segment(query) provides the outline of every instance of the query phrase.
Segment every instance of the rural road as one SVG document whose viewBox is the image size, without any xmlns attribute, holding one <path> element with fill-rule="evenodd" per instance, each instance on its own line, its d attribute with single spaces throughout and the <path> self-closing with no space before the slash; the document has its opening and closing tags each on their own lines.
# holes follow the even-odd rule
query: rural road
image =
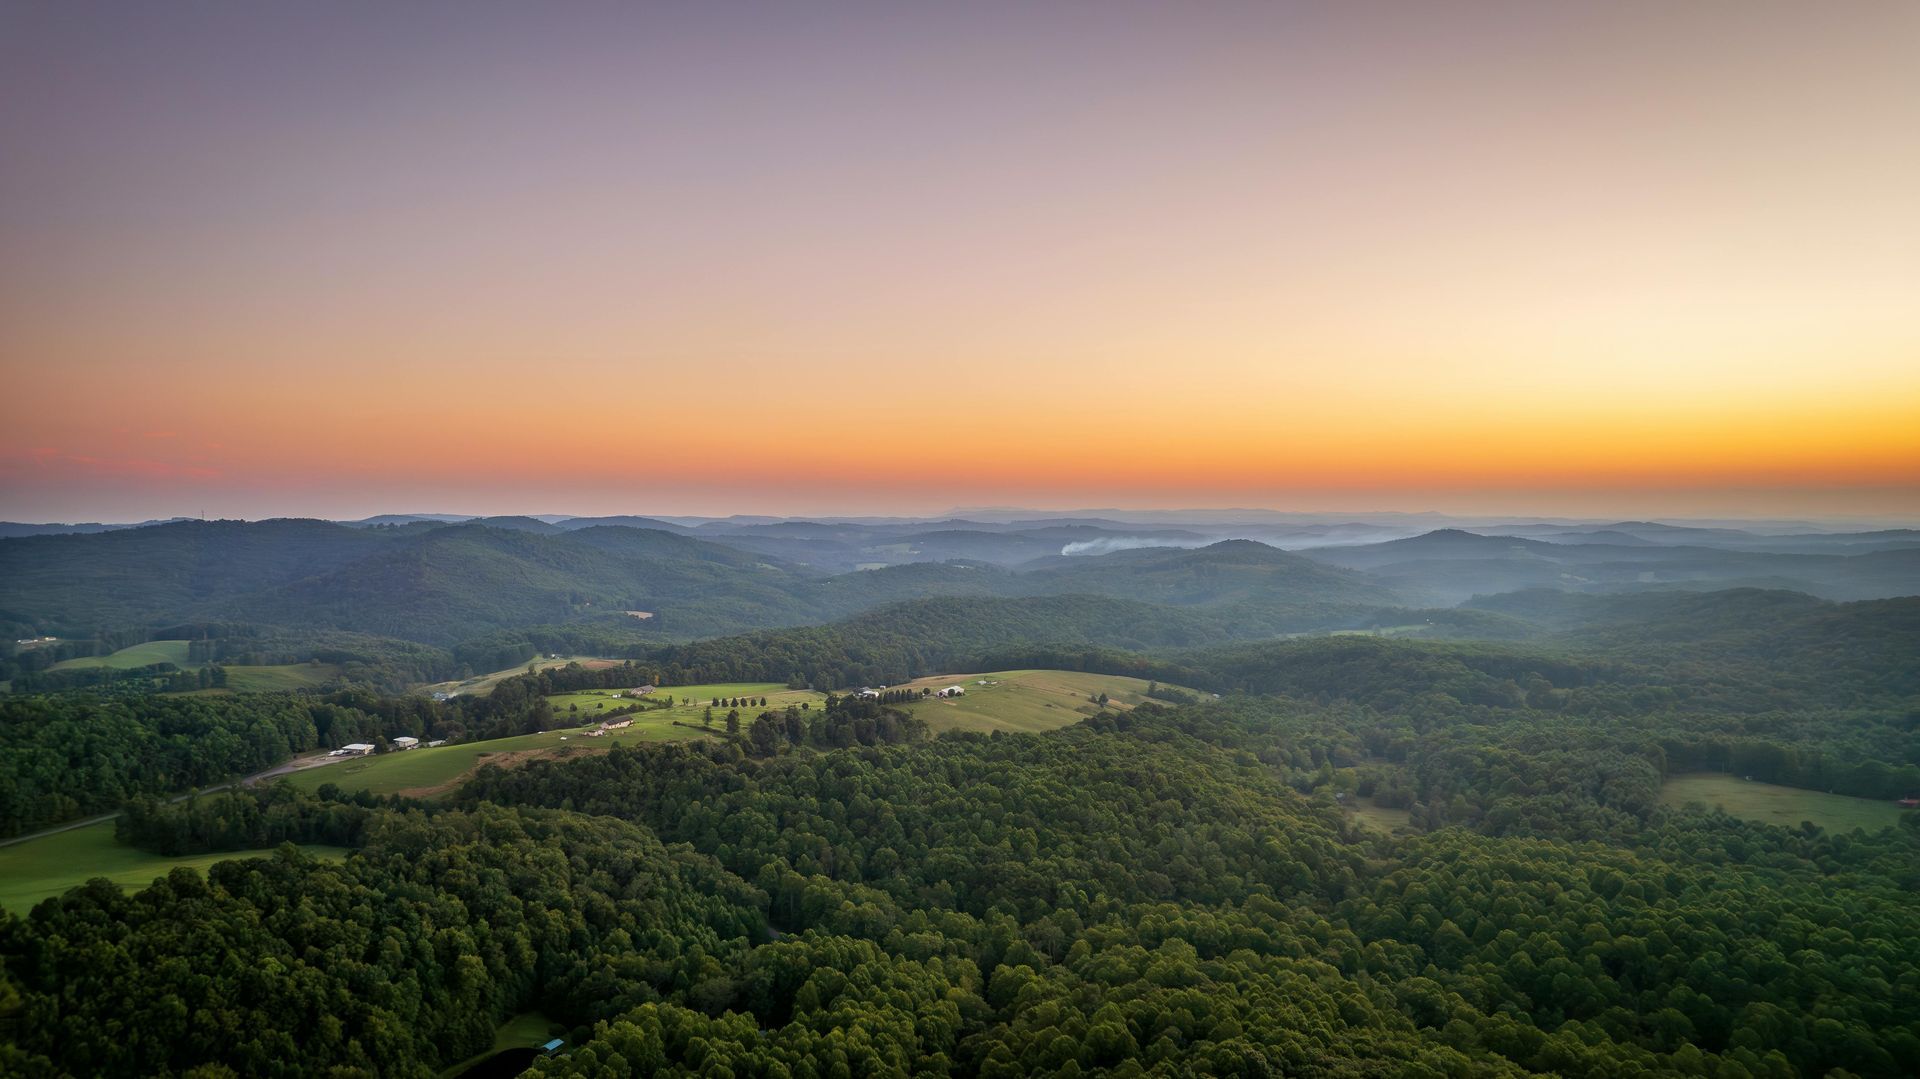
<svg viewBox="0 0 1920 1079">
<path fill-rule="evenodd" d="M 346 758 L 331 757 L 323 753 L 295 758 L 269 769 L 243 777 L 172 796 L 167 799 L 169 803 L 182 801 L 197 794 L 206 794 L 230 788 L 237 785 L 249 786 L 263 779 L 277 778 L 293 772 L 326 765 Z M 71 821 L 32 833 L 0 840 L 1 848 L 115 819 L 121 814 L 117 811 Z"/>
</svg>

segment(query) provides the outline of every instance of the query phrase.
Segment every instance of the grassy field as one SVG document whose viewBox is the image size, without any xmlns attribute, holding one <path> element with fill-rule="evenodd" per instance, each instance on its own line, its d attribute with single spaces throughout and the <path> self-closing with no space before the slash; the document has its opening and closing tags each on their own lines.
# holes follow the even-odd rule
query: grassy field
<svg viewBox="0 0 1920 1079">
<path fill-rule="evenodd" d="M 95 877 L 105 877 L 126 888 L 139 889 L 180 866 L 201 870 L 217 862 L 233 858 L 258 856 L 270 852 L 248 851 L 169 857 L 153 854 L 114 842 L 112 821 L 108 821 L 0 848 L 0 908 L 23 915 L 38 901 L 62 893 Z M 342 848 L 314 846 L 305 849 L 322 857 L 343 858 L 346 852 Z"/>
<path fill-rule="evenodd" d="M 591 668 L 618 665 L 618 661 L 586 656 L 568 656 L 559 658 L 537 658 L 516 666 L 462 680 L 435 683 L 419 687 L 421 693 L 446 693 L 458 695 L 487 695 L 503 680 L 528 673 L 529 665 L 541 670 L 561 667 L 575 661 Z"/>
<path fill-rule="evenodd" d="M 823 706 L 826 694 L 810 690 L 792 690 L 779 683 L 731 683 L 670 687 L 661 687 L 657 698 L 672 697 L 676 703 L 671 709 L 645 711 L 634 715 L 634 730 L 651 729 L 674 730 L 672 722 L 699 723 L 713 698 L 767 698 L 766 709 L 756 705 L 741 708 L 743 722 L 749 722 L 763 710 L 781 710 L 790 705 L 808 704 L 817 709 Z M 561 720 L 597 724 L 599 713 L 633 703 L 633 699 L 623 697 L 624 688 L 557 694 L 547 698 Z M 716 729 L 723 728 L 727 706 L 714 707 Z"/>
<path fill-rule="evenodd" d="M 1043 731 L 1070 725 L 1102 710 L 1088 696 L 1104 692 L 1110 696 L 1109 710 L 1125 710 L 1146 701 L 1147 681 L 1130 677 L 1052 670 L 1019 670 L 924 677 L 889 689 L 939 689 L 956 684 L 964 687 L 965 695 L 958 698 L 930 698 L 913 702 L 905 707 L 934 730 L 1013 731 Z"/>
<path fill-rule="evenodd" d="M 1920 812 L 1902 809 L 1891 802 L 1850 797 L 1744 780 L 1730 775 L 1702 773 L 1672 776 L 1662 788 L 1661 802 L 1677 808 L 1692 803 L 1720 808 L 1731 815 L 1760 822 L 1796 827 L 1806 820 L 1831 831 L 1842 832 L 1858 827 L 1869 831 L 1897 825 L 1903 812 Z"/>
<path fill-rule="evenodd" d="M 1408 810 L 1378 806 L 1368 798 L 1349 796 L 1344 805 L 1357 823 L 1379 832 L 1388 834 L 1408 824 L 1410 817 Z"/>
<path fill-rule="evenodd" d="M 188 652 L 189 642 L 185 640 L 150 641 L 126 648 L 105 656 L 83 657 L 64 660 L 49 668 L 56 671 L 89 668 L 106 667 L 118 670 L 128 670 L 165 662 L 184 668 L 189 668 Z"/>
<path fill-rule="evenodd" d="M 531 759 L 603 751 L 616 744 L 700 737 L 699 731 L 668 727 L 633 728 L 602 738 L 585 738 L 583 729 L 572 728 L 485 741 L 380 754 L 296 772 L 286 778 L 300 790 L 313 791 L 330 782 L 345 790 L 367 790 L 376 794 L 402 793 L 417 797 L 436 797 L 452 789 L 461 779 L 485 763 L 509 765 Z"/>
<path fill-rule="evenodd" d="M 322 687 L 338 679 L 344 671 L 335 664 L 302 663 L 270 666 L 226 666 L 227 678 L 226 690 L 232 692 L 270 692 Z M 188 655 L 189 642 L 184 640 L 150 641 L 117 651 L 107 656 L 69 659 L 54 665 L 51 669 L 56 671 L 105 667 L 117 670 L 129 670 L 165 662 L 186 670 L 196 670 L 206 664 L 190 662 Z"/>
<path fill-rule="evenodd" d="M 320 687 L 330 684 L 343 674 L 343 668 L 335 664 L 313 663 L 267 666 L 225 666 L 228 690 L 238 692 L 258 692 L 281 691 Z"/>
</svg>

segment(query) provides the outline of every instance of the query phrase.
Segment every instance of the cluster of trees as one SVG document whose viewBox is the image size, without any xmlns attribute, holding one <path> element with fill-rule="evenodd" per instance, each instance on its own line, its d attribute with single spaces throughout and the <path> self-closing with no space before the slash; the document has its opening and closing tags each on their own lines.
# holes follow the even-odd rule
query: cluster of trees
<svg viewBox="0 0 1920 1079">
<path fill-rule="evenodd" d="M 318 798 L 303 797 L 288 784 L 167 801 L 149 795 L 131 799 L 115 822 L 116 839 L 123 844 L 168 856 L 224 851 L 269 849 L 283 843 L 359 846 L 377 801 L 364 793 L 343 799 L 335 789 Z"/>
<path fill-rule="evenodd" d="M 370 1074 L 427 1077 L 491 1044 L 496 1023 L 533 1005 L 582 1023 L 664 998 L 689 999 L 751 943 L 766 939 L 754 891 L 701 856 L 667 850 L 642 829 L 606 819 L 481 807 L 470 813 L 379 812 L 365 825 L 362 848 L 340 863 L 321 861 L 286 845 L 269 857 L 219 862 L 205 873 L 180 868 L 135 896 L 102 879 L 39 905 L 27 916 L 0 915 L 0 1073 L 25 1076 L 184 1073 L 218 1075 Z"/>
<path fill-rule="evenodd" d="M 457 738 L 468 730 L 461 712 L 418 697 L 385 697 L 366 690 L 327 694 L 256 694 L 190 697 L 88 693 L 0 697 L 0 835 L 19 834 L 89 814 L 110 811 L 142 795 L 166 796 L 268 769 L 299 753 L 356 742 L 378 742 L 402 735 L 429 738 Z"/>
<path fill-rule="evenodd" d="M 652 1005 L 598 1026 L 585 1049 L 543 1067 L 552 1074 L 611 1075 L 618 1058 L 695 1071 L 712 1058 L 750 1075 L 882 1060 L 888 1073 L 1066 1074 L 1124 1066 L 1171 1073 L 1672 1074 L 1783 1076 L 1808 1074 L 1907 1075 L 1920 1065 L 1920 1001 L 1896 988 L 1920 978 L 1919 828 L 1838 836 L 1658 811 L 1624 843 L 1496 836 L 1455 827 L 1400 840 L 1352 832 L 1327 802 L 1298 796 L 1273 760 L 1292 753 L 1283 723 L 1263 722 L 1247 704 L 1198 717 L 1146 708 L 1046 736 L 960 737 L 846 754 L 731 758 L 688 745 L 649 748 L 483 776 L 467 798 L 557 804 L 635 820 L 718 858 L 768 895 L 770 923 L 812 941 L 853 936 L 882 950 L 855 954 L 862 976 L 824 974 L 790 1013 L 766 1007 L 745 971 L 726 1007 Z M 935 988 L 960 1005 L 958 1037 L 920 1035 L 939 1026 L 892 977 Z M 814 1024 L 812 1007 L 875 1008 L 871 1037 L 849 1045 L 844 1026 Z M 1558 782 L 1562 762 L 1521 754 L 1507 764 L 1528 781 Z M 886 1019 L 890 1006 L 921 1016 L 920 1025 Z M 1577 830 L 1577 813 L 1548 831 Z"/>
<path fill-rule="evenodd" d="M 768 702 L 766 697 L 733 697 L 725 698 L 715 697 L 710 700 L 709 707 L 717 708 L 724 707 L 733 709 L 757 707 L 765 708 Z"/>
</svg>

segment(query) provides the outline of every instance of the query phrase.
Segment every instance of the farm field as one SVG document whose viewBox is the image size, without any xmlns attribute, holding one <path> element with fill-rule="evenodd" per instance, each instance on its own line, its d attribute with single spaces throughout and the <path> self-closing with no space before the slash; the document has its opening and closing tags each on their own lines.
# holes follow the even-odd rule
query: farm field
<svg viewBox="0 0 1920 1079">
<path fill-rule="evenodd" d="M 1905 811 L 1890 802 L 1837 795 L 1745 780 L 1734 776 L 1712 773 L 1697 773 L 1673 776 L 1662 786 L 1661 803 L 1671 807 L 1682 807 L 1691 802 L 1722 809 L 1731 815 L 1754 821 L 1796 827 L 1807 820 L 1830 831 L 1843 832 L 1858 828 L 1870 831 L 1897 825 Z"/>
<path fill-rule="evenodd" d="M 1124 710 L 1147 701 L 1148 681 L 1130 677 L 1055 670 L 1018 670 L 996 672 L 932 676 L 897 685 L 887 689 L 938 689 L 961 684 L 966 694 L 959 698 L 929 698 L 912 702 L 903 707 L 936 731 L 952 730 L 1037 732 L 1070 725 L 1102 710 L 1088 696 L 1104 692 L 1110 696 L 1109 710 Z"/>
<path fill-rule="evenodd" d="M 332 683 L 344 673 L 343 668 L 336 664 L 314 663 L 259 666 L 226 666 L 227 684 L 225 688 L 235 692 L 270 692 L 322 687 Z"/>
<path fill-rule="evenodd" d="M 672 697 L 676 703 L 671 709 L 651 710 L 634 714 L 634 730 L 661 729 L 674 730 L 673 721 L 698 724 L 713 698 L 766 698 L 768 702 L 764 709 L 758 706 L 740 708 L 743 720 L 749 721 L 763 710 L 780 710 L 790 705 L 808 704 L 815 708 L 823 707 L 825 694 L 817 691 L 788 689 L 782 683 L 734 683 L 660 687 L 658 697 Z M 624 689 L 582 691 L 553 695 L 546 698 L 561 721 L 597 722 L 597 713 L 634 703 L 634 699 L 622 696 Z M 724 705 L 714 709 L 716 729 L 720 727 L 728 709 Z"/>
<path fill-rule="evenodd" d="M 1407 810 L 1378 806 L 1369 798 L 1350 796 L 1344 805 L 1357 823 L 1383 834 L 1389 834 L 1409 823 L 1410 815 Z"/>
<path fill-rule="evenodd" d="M 518 665 L 471 678 L 430 684 L 420 687 L 420 693 L 446 693 L 458 695 L 487 695 L 502 681 L 527 673 L 530 665 L 539 670 L 546 670 L 577 662 L 590 668 L 616 666 L 620 661 L 588 656 L 567 656 L 558 658 L 540 657 Z"/>
<path fill-rule="evenodd" d="M 281 665 L 253 666 L 226 665 L 227 679 L 226 692 L 269 692 L 323 687 L 337 680 L 344 671 L 338 664 L 298 663 Z M 129 670 L 161 663 L 170 663 L 184 670 L 195 670 L 207 665 L 189 661 L 189 642 L 184 640 L 148 641 L 107 655 L 64 660 L 49 669 L 57 671 L 105 667 L 117 670 Z"/>
<path fill-rule="evenodd" d="M 310 792 L 329 782 L 345 790 L 366 790 L 375 794 L 401 793 L 416 797 L 434 797 L 445 793 L 485 762 L 510 764 L 535 758 L 603 751 L 616 744 L 698 737 L 699 732 L 662 725 L 660 729 L 638 727 L 600 738 L 586 738 L 579 727 L 470 743 L 386 753 L 300 771 L 286 778 L 299 789 Z"/>
<path fill-rule="evenodd" d="M 105 877 L 124 888 L 138 890 L 177 867 L 200 869 L 231 858 L 264 856 L 271 851 L 238 851 L 171 857 L 153 854 L 114 842 L 114 822 L 108 821 L 0 848 L 0 909 L 23 915 L 42 899 L 61 894 L 95 877 Z M 309 846 L 304 849 L 319 856 L 334 859 L 345 858 L 345 848 Z"/>
<path fill-rule="evenodd" d="M 129 670 L 161 663 L 171 663 L 184 669 L 190 666 L 188 658 L 189 642 L 185 640 L 162 640 L 134 645 L 105 656 L 81 657 L 60 661 L 49 669 L 56 671 L 89 668 L 106 667 L 118 670 Z"/>
</svg>

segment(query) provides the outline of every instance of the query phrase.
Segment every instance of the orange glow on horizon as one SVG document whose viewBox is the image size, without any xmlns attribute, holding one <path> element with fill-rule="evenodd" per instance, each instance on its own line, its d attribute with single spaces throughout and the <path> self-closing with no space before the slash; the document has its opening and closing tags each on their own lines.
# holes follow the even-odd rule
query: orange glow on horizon
<svg viewBox="0 0 1920 1079">
<path fill-rule="evenodd" d="M 1864 5 L 1846 20 L 1761 3 L 1734 25 L 1706 10 L 1464 5 L 1440 18 L 1359 3 L 1316 12 L 1142 9 L 1091 22 L 1053 9 L 871 18 L 614 11 L 531 32 L 529 12 L 410 12 L 376 41 L 327 11 L 215 16 L 189 34 L 142 14 L 108 26 L 51 12 L 26 29 L 36 44 L 0 72 L 0 140 L 37 149 L 0 165 L 0 519 L 123 519 L 179 513 L 576 512 L 935 512 L 959 504 L 1421 509 L 1588 514 L 1838 515 L 1920 520 L 1920 148 L 1910 48 L 1920 17 L 1909 4 Z"/>
</svg>

